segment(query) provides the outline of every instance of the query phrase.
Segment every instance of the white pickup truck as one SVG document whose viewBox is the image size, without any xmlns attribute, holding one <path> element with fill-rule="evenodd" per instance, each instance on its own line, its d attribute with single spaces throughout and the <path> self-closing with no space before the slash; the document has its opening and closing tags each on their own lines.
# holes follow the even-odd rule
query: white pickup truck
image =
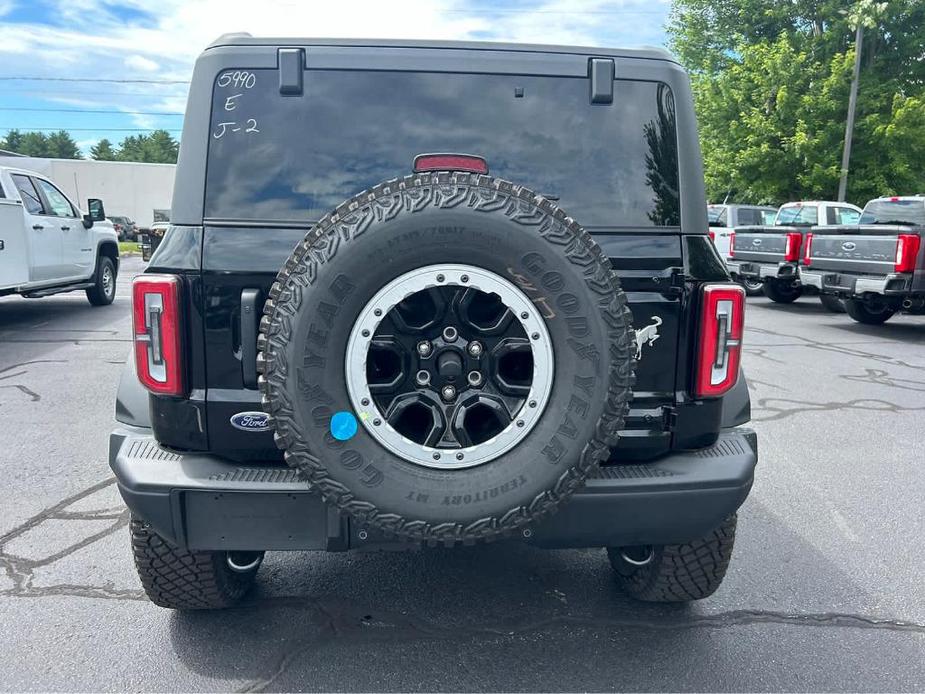
<svg viewBox="0 0 925 694">
<path fill-rule="evenodd" d="M 110 305 L 114 299 L 119 263 L 118 238 L 112 223 L 106 220 L 102 200 L 88 199 L 88 214 L 83 214 L 78 207 L 47 178 L 32 171 L 0 166 L 0 296 L 18 293 L 30 299 L 83 289 L 92 306 Z"/>
</svg>

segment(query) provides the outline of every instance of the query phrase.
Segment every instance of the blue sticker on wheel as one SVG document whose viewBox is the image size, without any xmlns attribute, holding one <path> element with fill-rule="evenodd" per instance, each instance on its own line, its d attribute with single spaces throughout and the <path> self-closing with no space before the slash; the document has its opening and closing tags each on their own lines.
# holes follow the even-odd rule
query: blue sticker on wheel
<svg viewBox="0 0 925 694">
<path fill-rule="evenodd" d="M 352 438 L 357 433 L 358 427 L 358 423 L 356 418 L 352 413 L 345 411 L 339 411 L 332 416 L 330 423 L 330 430 L 333 437 L 338 440 L 342 441 L 346 441 Z"/>
</svg>

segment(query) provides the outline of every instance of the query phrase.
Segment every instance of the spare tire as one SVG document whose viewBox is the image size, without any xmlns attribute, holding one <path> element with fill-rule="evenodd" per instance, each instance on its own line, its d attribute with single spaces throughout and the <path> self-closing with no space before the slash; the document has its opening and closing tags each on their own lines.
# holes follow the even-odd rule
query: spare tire
<svg viewBox="0 0 925 694">
<path fill-rule="evenodd" d="M 631 397 L 635 346 L 627 300 L 606 257 L 587 233 L 552 202 L 520 186 L 484 175 L 441 172 L 414 175 L 385 182 L 343 203 L 316 224 L 279 272 L 265 306 L 258 342 L 261 397 L 287 461 L 329 502 L 367 526 L 414 540 L 451 544 L 508 534 L 550 514 L 576 490 L 616 443 Z"/>
</svg>

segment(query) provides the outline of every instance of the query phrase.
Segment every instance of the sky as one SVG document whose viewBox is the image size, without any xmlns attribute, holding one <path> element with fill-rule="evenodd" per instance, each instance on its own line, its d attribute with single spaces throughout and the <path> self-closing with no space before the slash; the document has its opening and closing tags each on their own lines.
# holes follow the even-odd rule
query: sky
<svg viewBox="0 0 925 694">
<path fill-rule="evenodd" d="M 24 130 L 69 130 L 86 156 L 91 146 L 104 136 L 116 144 L 126 136 L 162 127 L 180 139 L 188 82 L 197 54 L 222 33 L 245 31 L 257 36 L 449 39 L 610 46 L 664 45 L 669 0 L 0 0 L 0 136 L 12 127 Z"/>
</svg>

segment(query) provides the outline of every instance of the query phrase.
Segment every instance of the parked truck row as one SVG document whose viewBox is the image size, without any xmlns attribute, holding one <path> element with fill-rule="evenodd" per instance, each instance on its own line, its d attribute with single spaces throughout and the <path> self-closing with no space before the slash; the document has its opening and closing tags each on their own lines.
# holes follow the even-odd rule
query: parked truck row
<svg viewBox="0 0 925 694">
<path fill-rule="evenodd" d="M 818 295 L 824 306 L 833 312 L 847 312 L 852 319 L 865 324 L 881 324 L 900 311 L 918 315 L 925 312 L 925 245 L 921 241 L 925 220 L 925 195 L 881 197 L 868 202 L 864 209 L 844 202 L 814 201 L 793 202 L 781 206 L 770 224 L 743 224 L 740 210 L 735 224 L 719 226 L 711 235 L 732 276 L 753 295 L 760 291 L 775 303 L 791 303 L 806 294 Z M 721 221 L 721 212 L 733 220 L 733 209 L 767 209 L 748 206 L 710 206 L 710 227 Z"/>
</svg>

